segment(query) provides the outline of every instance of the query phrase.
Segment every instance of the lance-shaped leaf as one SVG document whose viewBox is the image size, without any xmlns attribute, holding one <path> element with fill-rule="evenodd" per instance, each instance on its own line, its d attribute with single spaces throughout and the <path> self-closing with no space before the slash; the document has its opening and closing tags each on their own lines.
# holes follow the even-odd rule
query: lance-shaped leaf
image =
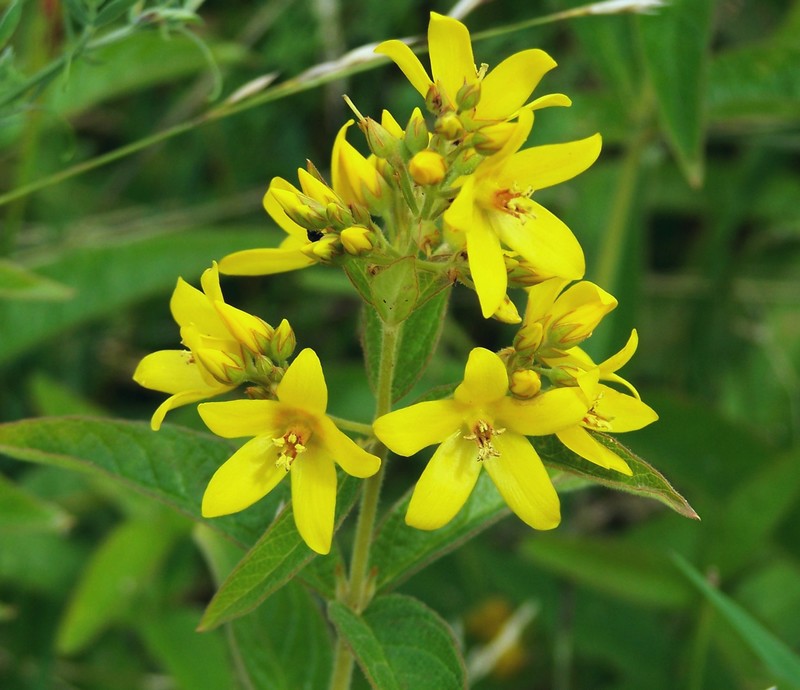
<svg viewBox="0 0 800 690">
<path fill-rule="evenodd" d="M 340 602 L 334 601 L 329 605 L 328 614 L 338 633 L 350 648 L 372 688 L 379 690 L 457 690 L 466 688 L 466 671 L 461 652 L 449 627 L 438 615 L 415 598 L 394 594 L 376 598 L 360 616 Z"/>
<path fill-rule="evenodd" d="M 780 687 L 793 688 L 800 688 L 800 658 L 787 645 L 777 638 L 744 609 L 712 585 L 682 557 L 675 554 L 672 559 L 678 569 L 702 594 L 717 611 L 737 632 L 759 658 L 777 682 L 782 683 Z"/>
<path fill-rule="evenodd" d="M 323 688 L 328 686 L 332 657 L 331 633 L 317 602 L 310 592 L 298 582 L 294 581 L 287 584 L 249 615 L 237 619 L 224 626 L 234 657 L 239 660 L 237 668 L 243 687 L 264 690 L 287 690 Z M 239 549 L 203 525 L 196 525 L 194 536 L 209 564 L 216 583 L 221 583 L 229 574 L 242 555 Z M 311 564 L 326 563 L 334 553 L 327 557 L 314 559 Z"/>
<path fill-rule="evenodd" d="M 210 478 L 216 470 L 235 451 L 235 445 L 213 436 L 167 425 L 153 433 L 148 424 L 77 417 L 24 420 L 0 425 L 0 453 L 17 459 L 110 475 L 136 490 L 156 498 L 198 521 L 202 520 L 200 513 L 201 497 Z M 208 521 L 212 527 L 245 545 L 253 544 L 272 520 L 281 501 L 285 501 L 288 494 L 288 485 L 279 487 L 245 512 Z"/>
<path fill-rule="evenodd" d="M 251 611 L 282 586 L 315 557 L 315 553 L 308 548 L 297 531 L 291 509 L 286 506 L 261 537 L 234 569 L 211 600 L 200 623 L 199 630 L 208 630 Z M 339 484 L 336 509 L 336 528 L 340 525 L 355 502 L 359 483 L 351 477 L 345 477 Z"/>
<path fill-rule="evenodd" d="M 66 285 L 37 274 L 24 267 L 4 260 L 0 260 L 0 299 L 23 300 L 65 301 L 74 295 L 74 291 Z"/>
<path fill-rule="evenodd" d="M 655 499 L 665 504 L 680 514 L 693 519 L 700 518 L 682 495 L 675 490 L 663 475 L 612 437 L 601 434 L 594 434 L 595 439 L 602 443 L 626 462 L 633 472 L 630 477 L 612 470 L 607 470 L 585 460 L 563 446 L 555 436 L 532 437 L 531 441 L 542 459 L 550 468 L 560 470 L 592 481 L 611 488 Z"/>
</svg>

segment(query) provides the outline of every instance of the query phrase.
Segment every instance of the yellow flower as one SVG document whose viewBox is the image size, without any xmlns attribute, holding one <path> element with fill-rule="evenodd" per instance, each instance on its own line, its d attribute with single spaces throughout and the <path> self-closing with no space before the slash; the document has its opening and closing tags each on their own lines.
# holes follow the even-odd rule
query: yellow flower
<svg viewBox="0 0 800 690">
<path fill-rule="evenodd" d="M 226 438 L 252 437 L 215 472 L 203 496 L 202 511 L 203 517 L 214 517 L 238 512 L 250 506 L 271 491 L 287 474 L 291 474 L 291 488 L 294 520 L 300 535 L 311 549 L 321 554 L 329 553 L 333 533 L 337 481 L 334 460 L 348 474 L 361 478 L 371 476 L 379 469 L 380 459 L 364 450 L 339 430 L 327 414 L 327 388 L 319 359 L 312 349 L 304 349 L 288 368 L 277 388 L 277 400 L 245 400 L 202 404 L 197 408 L 203 420 L 214 433 Z"/>
<path fill-rule="evenodd" d="M 576 424 L 585 414 L 587 409 L 576 389 L 564 388 L 550 390 L 522 403 L 507 396 L 509 383 L 505 365 L 497 355 L 483 348 L 474 348 L 470 354 L 462 383 L 455 390 L 453 399 L 423 402 L 392 412 L 377 419 L 374 424 L 374 433 L 391 451 L 409 457 L 428 445 L 439 444 L 414 490 L 405 521 L 415 528 L 430 530 L 439 528 L 449 522 L 464 505 L 484 467 L 511 510 L 527 524 L 536 529 L 552 529 L 560 523 L 559 500 L 541 460 L 525 436 L 550 434 Z"/>
<path fill-rule="evenodd" d="M 527 104 L 528 99 L 544 74 L 557 64 L 544 50 L 532 49 L 518 52 L 503 61 L 493 70 L 484 76 L 485 65 L 479 72 L 476 68 L 468 29 L 457 20 L 432 12 L 428 30 L 428 40 L 432 78 L 407 44 L 397 40 L 386 41 L 377 46 L 376 52 L 387 56 L 395 62 L 413 86 L 423 97 L 439 104 L 441 111 L 459 110 L 461 105 L 474 110 L 473 120 L 486 123 L 504 121 L 516 116 L 520 108 L 536 109 L 554 105 L 570 105 L 569 98 L 560 94 L 550 94 Z M 475 105 L 476 91 L 480 97 Z M 429 93 L 435 85 L 435 93 Z"/>
<path fill-rule="evenodd" d="M 600 134 L 581 140 L 562 144 L 539 146 L 519 151 L 531 129 L 533 117 L 529 111 L 523 110 L 513 133 L 501 150 L 481 163 L 474 174 L 465 177 L 456 197 L 443 217 L 448 227 L 457 231 L 454 241 L 458 242 L 459 234 L 466 245 L 470 271 L 485 319 L 490 317 L 502 303 L 507 290 L 507 274 L 501 243 L 521 256 L 542 278 L 559 277 L 570 280 L 582 278 L 585 268 L 583 252 L 572 232 L 561 220 L 530 198 L 532 192 L 570 179 L 589 167 L 599 155 L 601 143 Z"/>
<path fill-rule="evenodd" d="M 354 225 L 353 210 L 369 205 L 367 196 L 378 197 L 382 194 L 384 183 L 373 164 L 345 140 L 346 133 L 353 121 L 348 121 L 340 130 L 334 144 L 332 156 L 332 189 L 304 169 L 298 169 L 299 189 L 279 176 L 273 179 L 263 199 L 264 209 L 287 235 L 278 248 L 260 248 L 240 251 L 226 256 L 220 261 L 220 272 L 233 275 L 266 275 L 301 269 L 329 259 L 342 248 L 334 225 L 339 225 L 338 230 Z"/>
<path fill-rule="evenodd" d="M 143 358 L 132 375 L 135 381 L 146 388 L 170 394 L 169 398 L 159 406 L 151 419 L 152 430 L 159 430 L 167 412 L 175 408 L 225 393 L 236 387 L 233 379 L 219 380 L 226 375 L 221 362 L 227 359 L 230 365 L 235 363 L 231 356 L 241 361 L 243 355 L 241 346 L 233 336 L 218 310 L 218 305 L 225 305 L 220 287 L 218 270 L 216 264 L 203 273 L 201 280 L 202 293 L 179 277 L 170 302 L 172 315 L 180 327 L 184 344 L 192 350 L 166 350 L 153 353 Z M 197 357 L 197 351 L 206 351 L 203 356 Z M 226 312 L 227 318 L 235 318 L 230 312 Z M 212 366 L 213 371 L 204 362 Z"/>
</svg>

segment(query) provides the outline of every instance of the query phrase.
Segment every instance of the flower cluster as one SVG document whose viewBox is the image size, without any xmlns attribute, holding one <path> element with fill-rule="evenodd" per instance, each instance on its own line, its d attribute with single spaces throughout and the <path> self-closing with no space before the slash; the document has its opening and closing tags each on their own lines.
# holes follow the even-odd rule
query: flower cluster
<svg viewBox="0 0 800 690">
<path fill-rule="evenodd" d="M 404 42 L 382 42 L 375 50 L 393 60 L 423 98 L 427 116 L 417 107 L 403 126 L 386 110 L 377 120 L 363 115 L 350 103 L 371 154 L 365 157 L 346 139 L 354 121 L 343 124 L 332 148 L 329 183 L 313 164 L 297 171 L 297 184 L 275 177 L 263 198 L 264 209 L 287 235 L 279 247 L 242 250 L 221 259 L 218 272 L 233 275 L 275 274 L 323 263 L 342 267 L 348 274 L 373 275 L 403 259 L 413 259 L 415 275 L 440 288 L 458 282 L 475 291 L 482 316 L 519 325 L 511 346 L 496 353 L 477 346 L 469 355 L 463 378 L 450 399 L 425 401 L 396 411 L 380 410 L 371 434 L 396 454 L 410 456 L 427 446 L 438 445 L 414 490 L 407 513 L 408 525 L 434 530 L 451 520 L 464 504 L 484 467 L 512 511 L 535 529 L 551 529 L 561 521 L 558 496 L 528 436 L 555 435 L 568 450 L 603 468 L 631 475 L 628 464 L 599 440 L 595 432 L 625 432 L 651 423 L 657 416 L 617 372 L 637 349 L 636 331 L 621 351 L 598 365 L 579 347 L 617 302 L 608 292 L 584 280 L 584 252 L 569 227 L 533 198 L 539 190 L 571 179 L 593 164 L 602 148 L 599 134 L 567 143 L 525 147 L 538 109 L 571 104 L 562 93 L 531 98 L 534 88 L 556 63 L 540 49 L 516 53 L 492 69 L 475 63 L 469 33 L 462 23 L 432 12 L 429 28 L 430 73 Z M 134 377 L 141 385 L 171 394 L 152 417 L 156 430 L 169 409 L 229 392 L 245 383 L 248 399 L 199 405 L 200 416 L 213 432 L 227 438 L 252 437 L 212 477 L 202 502 L 202 514 L 210 517 L 243 510 L 268 492 L 289 472 L 297 530 L 313 550 L 327 554 L 332 539 L 336 480 L 334 461 L 352 476 L 369 477 L 377 472 L 382 461 L 356 444 L 326 415 L 327 389 L 318 357 L 306 348 L 290 363 L 296 336 L 285 319 L 277 328 L 224 302 L 216 265 L 202 276 L 202 293 L 180 280 L 170 303 L 187 350 L 158 352 L 143 359 Z M 522 318 L 507 295 L 510 288 L 527 290 L 527 307 Z M 368 279 L 354 282 L 367 303 L 378 300 Z M 411 292 L 416 300 L 407 314 L 430 296 Z"/>
</svg>

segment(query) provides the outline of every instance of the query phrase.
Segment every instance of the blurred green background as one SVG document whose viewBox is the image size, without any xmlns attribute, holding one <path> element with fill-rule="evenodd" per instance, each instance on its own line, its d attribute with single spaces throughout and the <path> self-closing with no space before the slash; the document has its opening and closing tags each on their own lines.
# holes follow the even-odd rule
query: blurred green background
<svg viewBox="0 0 800 690">
<path fill-rule="evenodd" d="M 648 16 L 582 17 L 520 29 L 516 24 L 578 5 L 570 0 L 496 1 L 476 8 L 465 20 L 475 36 L 483 27 L 502 30 L 475 44 L 476 60 L 494 65 L 514 51 L 541 46 L 559 62 L 536 93 L 565 92 L 574 106 L 537 112 L 531 144 L 565 141 L 600 131 L 605 139 L 600 162 L 575 180 L 536 196 L 566 221 L 586 248 L 588 277 L 613 292 L 621 304 L 591 339 L 592 353 L 601 359 L 620 348 L 635 325 L 641 348 L 624 373 L 662 417 L 655 426 L 620 439 L 665 474 L 703 518 L 695 523 L 641 498 L 594 489 L 564 496 L 564 523 L 555 533 L 537 534 L 506 520 L 401 585 L 450 620 L 464 645 L 476 687 L 524 690 L 581 688 L 670 689 L 792 687 L 786 676 L 800 647 L 800 171 L 800 1 L 678 0 Z M 375 117 L 386 107 L 403 122 L 420 99 L 394 66 L 383 64 L 338 70 L 316 81 L 304 71 L 368 42 L 424 33 L 429 11 L 449 12 L 449 4 L 411 0 L 294 0 L 146 3 L 115 0 L 31 0 L 0 5 L 0 422 L 47 415 L 90 414 L 146 421 L 162 397 L 135 386 L 130 375 L 142 355 L 179 344 L 167 303 L 178 274 L 194 283 L 211 261 L 240 248 L 276 245 L 281 234 L 259 206 L 262 194 L 275 174 L 291 179 L 308 157 L 325 172 L 334 135 L 349 113 L 340 96 L 347 92 L 363 114 Z M 235 662 L 226 651 L 225 631 L 193 632 L 213 584 L 186 521 L 108 479 L 0 458 L 0 688 L 111 689 L 139 688 L 199 690 L 235 687 Z M 279 277 L 223 280 L 227 300 L 273 323 L 289 318 L 302 346 L 315 347 L 326 366 L 333 413 L 368 421 L 374 406 L 360 359 L 358 298 L 343 274 L 319 267 Z M 507 346 L 514 329 L 480 319 L 474 295 L 457 287 L 438 351 L 420 389 L 459 380 L 470 346 Z M 286 637 L 265 632 L 264 645 L 278 665 L 297 663 L 293 613 L 317 605 L 294 584 L 268 601 L 252 624 L 283 627 Z M 671 558 L 677 552 L 718 586 L 745 624 L 698 590 Z M 389 474 L 388 497 L 398 496 L 413 482 L 422 464 L 400 460 Z M 526 623 L 502 654 L 491 655 L 492 635 L 520 620 Z M 238 88 L 271 74 L 276 86 L 259 92 L 225 105 Z M 185 407 L 169 421 L 202 429 L 195 412 Z M 140 149 L 98 168 L 92 162 L 133 144 Z M 264 687 L 292 688 L 291 682 L 265 671 Z M 182 130 L 144 147 L 135 143 L 173 127 Z M 753 642 L 766 630 L 769 645 Z"/>
</svg>

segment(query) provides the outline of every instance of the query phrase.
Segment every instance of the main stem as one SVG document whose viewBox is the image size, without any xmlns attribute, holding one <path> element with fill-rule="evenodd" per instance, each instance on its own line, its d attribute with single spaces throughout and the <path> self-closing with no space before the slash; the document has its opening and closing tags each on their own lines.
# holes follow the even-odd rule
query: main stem
<svg viewBox="0 0 800 690">
<path fill-rule="evenodd" d="M 357 613 L 365 608 L 369 599 L 369 558 L 375 522 L 388 451 L 381 443 L 375 452 L 381 459 L 381 469 L 372 477 L 365 480 L 363 488 L 351 562 L 348 586 L 344 593 L 344 602 Z M 399 341 L 402 325 L 384 325 L 378 379 L 376 407 L 376 418 L 391 411 L 393 379 Z M 350 690 L 354 661 L 354 657 L 340 635 L 336 645 L 333 670 L 330 687 L 331 690 Z"/>
</svg>

